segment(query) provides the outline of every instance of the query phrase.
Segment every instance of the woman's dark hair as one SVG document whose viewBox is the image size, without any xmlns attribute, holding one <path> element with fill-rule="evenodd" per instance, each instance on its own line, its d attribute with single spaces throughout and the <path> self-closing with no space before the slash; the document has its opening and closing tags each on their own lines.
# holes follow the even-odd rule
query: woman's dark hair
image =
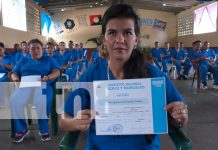
<svg viewBox="0 0 218 150">
<path fill-rule="evenodd" d="M 132 19 L 134 22 L 134 28 L 136 36 L 139 36 L 140 32 L 140 29 L 138 21 L 139 21 L 139 17 L 138 16 L 132 7 L 132 6 L 125 4 L 120 4 L 116 5 L 113 5 L 107 9 L 102 19 L 102 31 L 101 36 L 105 35 L 106 30 L 106 26 L 109 20 L 116 18 L 125 18 Z M 145 58 L 142 52 L 139 48 L 137 48 L 133 50 L 131 55 L 129 59 L 126 63 L 124 67 L 124 75 L 125 79 L 142 78 L 148 77 L 149 76 L 148 69 L 145 64 Z"/>
<path fill-rule="evenodd" d="M 38 39 L 33 39 L 28 42 L 28 46 L 30 46 L 32 44 L 37 43 L 41 45 L 42 48 L 43 46 L 42 42 Z"/>
<path fill-rule="evenodd" d="M 107 9 L 103 16 L 101 23 L 102 25 L 102 35 L 104 35 L 106 31 L 106 26 L 108 22 L 108 21 L 114 18 L 126 18 L 133 19 L 134 23 L 135 33 L 137 37 L 140 33 L 140 29 L 138 21 L 139 21 L 139 17 L 138 16 L 132 7 L 132 6 L 125 4 L 119 4 L 117 5 L 113 5 Z"/>
</svg>

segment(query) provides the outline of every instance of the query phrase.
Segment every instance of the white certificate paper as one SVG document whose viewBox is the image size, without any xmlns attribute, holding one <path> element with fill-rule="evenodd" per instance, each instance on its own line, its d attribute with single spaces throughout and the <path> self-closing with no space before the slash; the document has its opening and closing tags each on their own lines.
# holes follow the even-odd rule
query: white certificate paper
<svg viewBox="0 0 218 150">
<path fill-rule="evenodd" d="M 95 117 L 96 129 L 96 135 L 122 135 L 145 134 L 161 134 L 168 133 L 167 114 L 164 108 L 166 104 L 165 87 L 165 77 L 159 78 L 121 80 L 95 81 L 94 82 L 94 108 L 99 114 Z"/>
<path fill-rule="evenodd" d="M 31 87 L 41 87 L 41 76 L 39 75 L 32 75 L 28 76 L 25 76 L 21 77 L 20 88 Z"/>
</svg>

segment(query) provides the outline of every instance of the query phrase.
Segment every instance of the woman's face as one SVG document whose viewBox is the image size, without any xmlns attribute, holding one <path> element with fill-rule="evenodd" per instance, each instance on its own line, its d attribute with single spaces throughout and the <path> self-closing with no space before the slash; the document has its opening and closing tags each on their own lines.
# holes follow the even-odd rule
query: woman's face
<svg viewBox="0 0 218 150">
<path fill-rule="evenodd" d="M 138 38 L 135 33 L 134 26 L 134 21 L 131 19 L 125 18 L 121 19 L 119 18 L 115 18 L 110 20 L 109 20 L 106 26 L 106 31 L 103 40 L 103 42 L 109 54 L 110 58 L 110 59 L 114 59 L 121 60 L 125 62 L 129 59 L 133 50 L 134 46 L 136 46 L 138 42 Z"/>
<path fill-rule="evenodd" d="M 30 46 L 30 52 L 31 58 L 37 60 L 35 59 L 40 59 L 42 56 L 42 46 L 38 43 L 32 43 Z"/>
</svg>

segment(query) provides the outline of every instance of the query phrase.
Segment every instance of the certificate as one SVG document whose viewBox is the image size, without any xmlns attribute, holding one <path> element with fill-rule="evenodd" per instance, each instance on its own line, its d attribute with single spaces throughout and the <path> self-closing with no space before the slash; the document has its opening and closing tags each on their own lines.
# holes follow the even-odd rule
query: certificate
<svg viewBox="0 0 218 150">
<path fill-rule="evenodd" d="M 20 88 L 29 87 L 41 87 L 41 76 L 39 75 L 31 75 L 29 76 L 25 76 L 21 77 L 21 79 Z"/>
<path fill-rule="evenodd" d="M 95 116 L 96 130 L 96 135 L 118 135 L 153 134 L 161 134 L 168 133 L 168 129 L 167 114 L 164 108 L 166 106 L 165 77 L 161 77 L 159 78 L 133 79 L 129 80 L 119 80 L 97 81 L 93 81 L 94 93 L 94 110 L 99 114 Z"/>
</svg>

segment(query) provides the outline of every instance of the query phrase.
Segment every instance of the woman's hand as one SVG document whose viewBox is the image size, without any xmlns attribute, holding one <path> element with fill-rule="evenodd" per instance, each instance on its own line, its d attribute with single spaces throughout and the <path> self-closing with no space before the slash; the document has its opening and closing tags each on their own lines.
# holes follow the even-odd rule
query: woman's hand
<svg viewBox="0 0 218 150">
<path fill-rule="evenodd" d="M 15 85 L 18 89 L 20 85 L 20 78 L 15 72 L 11 74 L 11 79 L 15 84 Z"/>
<path fill-rule="evenodd" d="M 61 128 L 65 130 L 66 131 L 77 131 L 79 130 L 84 131 L 88 129 L 92 120 L 93 119 L 95 114 L 96 114 L 95 112 L 90 110 L 91 109 L 84 109 L 86 110 L 82 110 L 78 111 L 77 115 L 74 118 L 66 114 L 63 114 L 61 120 L 60 119 L 60 124 Z"/>
<path fill-rule="evenodd" d="M 45 82 L 49 80 L 49 76 L 45 75 L 47 76 L 42 76 L 44 77 L 40 80 L 43 82 Z"/>
<path fill-rule="evenodd" d="M 165 108 L 166 111 L 169 112 L 174 120 L 174 122 L 175 124 L 181 126 L 179 127 L 183 127 L 187 124 L 188 118 L 188 112 L 187 105 L 184 104 L 184 103 L 177 101 L 178 102 L 173 102 L 167 105 Z"/>
<path fill-rule="evenodd" d="M 79 130 L 84 131 L 88 129 L 93 118 L 93 114 L 94 115 L 92 111 L 90 109 L 87 109 L 79 111 L 74 119 L 75 123 L 75 127 Z"/>
</svg>

